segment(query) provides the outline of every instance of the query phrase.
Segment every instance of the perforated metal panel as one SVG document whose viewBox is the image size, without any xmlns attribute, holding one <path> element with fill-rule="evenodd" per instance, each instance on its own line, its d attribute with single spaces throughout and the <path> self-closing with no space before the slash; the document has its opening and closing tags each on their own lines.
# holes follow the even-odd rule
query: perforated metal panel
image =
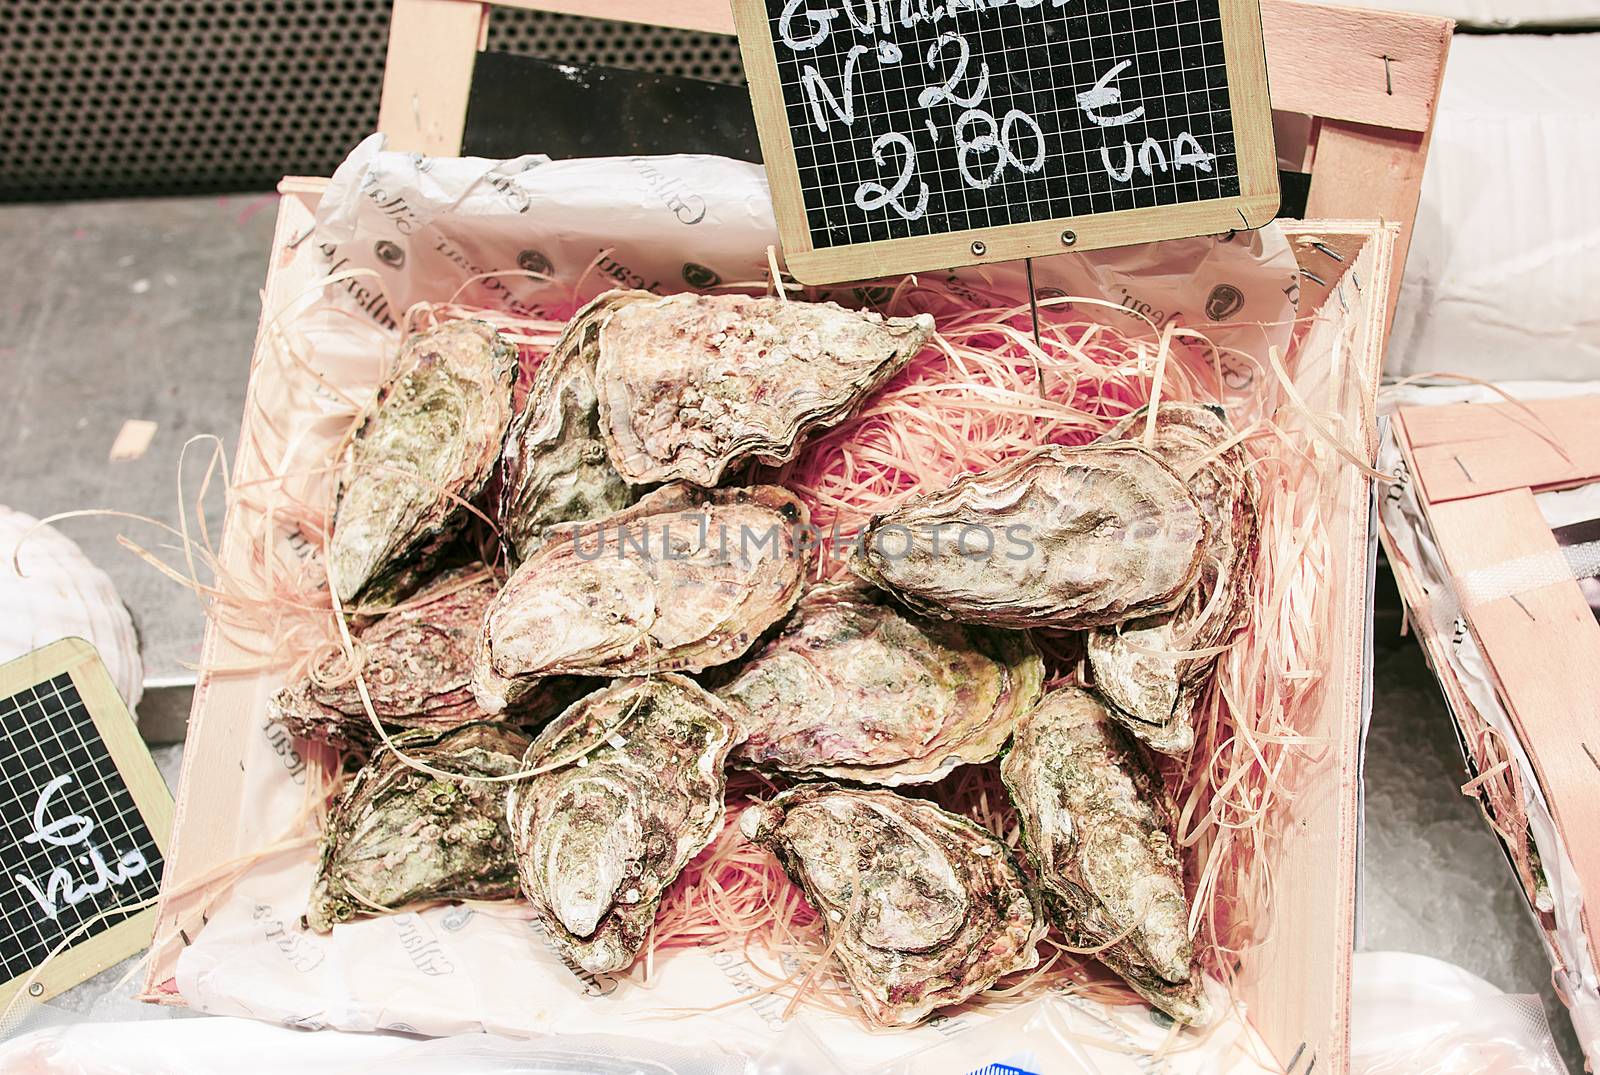
<svg viewBox="0 0 1600 1075">
<path fill-rule="evenodd" d="M 0 200 L 270 189 L 283 174 L 327 174 L 376 123 L 389 16 L 389 0 L 2 0 L 0 18 Z M 743 81 L 736 43 L 733 38 L 497 8 L 490 22 L 489 47 L 575 62 L 628 67 L 720 81 Z"/>
</svg>

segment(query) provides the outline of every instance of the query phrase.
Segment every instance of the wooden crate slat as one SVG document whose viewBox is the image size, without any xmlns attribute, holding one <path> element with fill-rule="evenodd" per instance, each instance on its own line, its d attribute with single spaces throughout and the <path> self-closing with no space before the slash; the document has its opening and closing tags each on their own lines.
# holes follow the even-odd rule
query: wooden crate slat
<svg viewBox="0 0 1600 1075">
<path fill-rule="evenodd" d="M 1600 626 L 1575 580 L 1570 579 L 1471 607 L 1467 618 L 1535 773 L 1582 886 L 1589 891 L 1600 877 L 1600 843 L 1590 837 L 1600 830 L 1600 761 Z M 1463 578 L 1473 572 L 1536 553 L 1558 554 L 1558 545 L 1531 492 L 1522 488 L 1426 506 L 1431 528 L 1459 592 L 1467 592 Z M 1584 918 L 1591 958 L 1600 964 L 1600 941 L 1586 904 Z"/>
<path fill-rule="evenodd" d="M 1535 401 L 1519 406 L 1507 403 L 1406 408 L 1402 411 L 1412 446 L 1418 476 L 1430 502 L 1437 503 L 1517 488 L 1571 485 L 1600 479 L 1600 397 L 1577 397 Z"/>
<path fill-rule="evenodd" d="M 1274 108 L 1324 118 L 1422 133 L 1432 125 L 1452 28 L 1449 21 L 1431 17 L 1299 3 L 1289 0 L 1263 0 L 1261 6 Z"/>
<path fill-rule="evenodd" d="M 735 31 L 731 5 L 727 0 L 493 0 L 494 6 L 511 7 L 600 19 L 647 24 L 687 30 L 733 35 Z"/>
<path fill-rule="evenodd" d="M 389 148 L 440 156 L 460 155 L 475 59 L 487 27 L 487 7 L 472 0 L 394 0 L 377 129 L 387 134 Z"/>
</svg>

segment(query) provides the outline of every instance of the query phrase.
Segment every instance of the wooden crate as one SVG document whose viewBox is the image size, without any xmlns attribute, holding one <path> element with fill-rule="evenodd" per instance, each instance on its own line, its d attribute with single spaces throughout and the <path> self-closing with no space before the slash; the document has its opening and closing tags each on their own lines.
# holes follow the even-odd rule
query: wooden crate
<svg viewBox="0 0 1600 1075">
<path fill-rule="evenodd" d="M 1366 700 L 1362 657 L 1371 615 L 1368 607 L 1369 481 L 1353 468 L 1345 468 L 1325 489 L 1323 511 L 1330 524 L 1327 599 L 1332 605 L 1334 628 L 1328 689 L 1304 732 L 1327 744 L 1290 774 L 1292 793 L 1272 867 L 1279 886 L 1270 941 L 1247 957 L 1240 970 L 1241 989 L 1256 1030 L 1286 1067 L 1297 1057 L 1301 1073 L 1315 1057 L 1317 1073 L 1346 1071 L 1350 977 L 1356 890 L 1360 733 Z M 1366 222 L 1315 222 L 1286 229 L 1303 268 L 1325 282 L 1304 295 L 1312 319 L 1288 363 L 1301 397 L 1320 414 L 1338 415 L 1342 427 L 1363 433 L 1356 446 L 1370 456 L 1377 450 L 1373 420 L 1395 240 L 1395 227 Z M 227 864 L 248 856 L 271 835 L 253 830 L 247 782 L 241 778 L 249 737 L 261 735 L 261 717 L 276 680 L 267 676 L 241 676 L 212 671 L 247 664 L 270 645 L 268 638 L 209 626 L 188 735 L 166 885 L 175 890 L 226 871 Z M 325 180 L 285 180 L 265 292 L 263 325 L 304 290 L 308 279 L 286 271 L 293 244 L 307 233 Z M 153 998 L 181 1004 L 171 984 L 178 953 L 203 927 L 207 888 L 163 900 L 147 992 Z M 257 453 L 265 427 L 256 403 L 263 391 L 263 341 L 258 339 L 233 481 L 243 485 L 266 475 Z M 244 523 L 229 517 L 220 546 L 225 568 L 247 569 Z"/>
<path fill-rule="evenodd" d="M 1301 311 L 1309 318 L 1288 361 L 1299 394 L 1318 414 L 1333 415 L 1369 458 L 1375 451 L 1375 396 L 1401 256 L 1412 218 L 1450 29 L 1445 21 L 1360 13 L 1268 0 L 1263 4 L 1276 109 L 1312 115 L 1304 159 L 1312 174 L 1311 209 L 1338 218 L 1286 225 L 1302 270 Z M 1289 1071 L 1342 1074 L 1348 1069 L 1349 997 L 1356 889 L 1360 731 L 1367 701 L 1362 659 L 1370 618 L 1368 605 L 1369 481 L 1351 467 L 1327 484 L 1322 507 L 1331 527 L 1326 599 L 1334 619 L 1329 686 L 1305 732 L 1328 744 L 1288 775 L 1293 790 L 1271 866 L 1279 889 L 1270 939 L 1244 959 L 1238 979 L 1253 1025 Z M 153 998 L 179 1003 L 171 984 L 178 953 L 203 926 L 207 890 L 189 888 L 256 850 L 246 783 L 240 779 L 247 737 L 260 734 L 260 717 L 274 683 L 269 678 L 232 676 L 213 671 L 249 661 L 266 640 L 212 626 L 208 630 L 191 721 L 167 884 L 176 894 L 162 903 L 148 989 Z M 459 150 L 474 54 L 481 47 L 490 5 L 468 0 L 396 0 L 381 125 L 394 147 L 449 155 Z M 286 179 L 264 296 L 263 329 L 308 282 L 285 271 L 295 244 L 307 235 L 323 180 Z M 561 0 L 522 6 L 728 32 L 732 20 L 716 0 L 650 4 L 640 0 Z M 243 483 L 263 475 L 255 453 L 262 427 L 256 402 L 262 388 L 264 340 L 258 336 L 234 482 Z M 242 567 L 247 551 L 241 529 L 230 518 L 221 541 L 224 567 Z"/>
<path fill-rule="evenodd" d="M 1454 23 L 1447 19 L 1280 0 L 1262 0 L 1261 6 L 1280 163 L 1310 177 L 1305 218 L 1376 220 L 1400 225 L 1386 332 L 1391 324 L 1420 197 L 1421 183 Z M 733 17 L 725 0 L 395 0 L 379 123 L 392 148 L 446 156 L 460 154 L 476 55 L 483 47 L 494 7 L 513 7 L 733 35 Z"/>
<path fill-rule="evenodd" d="M 1394 437 L 1420 509 L 1447 576 L 1444 587 L 1430 587 L 1386 529 L 1380 529 L 1408 613 L 1463 734 L 1487 816 L 1502 835 L 1531 905 L 1537 903 L 1526 818 L 1517 779 L 1522 770 L 1513 752 L 1478 711 L 1449 660 L 1458 631 L 1470 631 L 1521 752 L 1526 758 L 1582 894 L 1600 890 L 1600 798 L 1593 789 L 1600 776 L 1600 626 L 1534 494 L 1600 482 L 1600 396 L 1587 395 L 1514 403 L 1469 403 L 1401 408 L 1392 420 Z M 1600 923 L 1586 900 L 1581 919 L 1591 965 L 1600 966 Z M 1537 914 L 1556 954 L 1554 911 Z M 1558 967 L 1582 990 L 1584 967 Z"/>
</svg>

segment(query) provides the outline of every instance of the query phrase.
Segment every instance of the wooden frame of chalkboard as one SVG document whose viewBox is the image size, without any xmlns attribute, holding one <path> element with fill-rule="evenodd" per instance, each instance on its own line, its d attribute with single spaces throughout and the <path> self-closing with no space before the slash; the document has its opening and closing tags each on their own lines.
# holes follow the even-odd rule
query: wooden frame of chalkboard
<svg viewBox="0 0 1600 1075">
<path fill-rule="evenodd" d="M 940 7 L 901 5 L 875 25 L 861 25 L 849 4 L 815 17 L 761 0 L 731 0 L 788 271 L 804 283 L 823 284 L 1254 228 L 1271 221 L 1279 208 L 1279 185 L 1259 0 L 1202 0 L 1184 15 L 1177 4 L 1124 4 L 1113 12 L 1060 14 L 1039 4 Z M 1139 88 L 1124 102 L 1118 82 Z M 781 61 L 775 35 L 789 43 Z M 1157 10 L 1178 20 L 1159 24 Z M 1219 51 L 1226 82 L 1217 81 Z M 1038 71 L 1048 86 L 1028 81 Z"/>
<path fill-rule="evenodd" d="M 65 638 L 0 666 L 0 700 L 10 700 L 36 689 L 56 694 L 69 685 L 90 722 L 94 733 L 125 788 L 132 807 L 119 816 L 126 834 L 128 814 L 134 813 L 163 858 L 173 829 L 174 809 L 170 793 L 139 734 L 137 726 L 93 646 L 79 638 Z M 9 1004 L 20 989 L 27 987 L 29 1000 L 43 1001 L 149 946 L 158 913 L 153 905 L 97 930 L 84 921 L 85 938 L 64 948 L 46 962 L 28 959 L 31 969 L 14 974 L 0 986 L 0 1009 Z M 40 951 L 54 950 L 72 930 L 63 930 L 63 937 L 40 937 L 35 940 Z M 82 741 L 68 757 L 82 761 L 99 755 Z M 19 938 L 9 913 L 5 918 L 9 935 L 0 939 L 3 946 Z M 21 775 L 8 768 L 6 787 Z M 103 780 L 106 775 L 101 761 L 92 772 Z M 7 831 L 7 839 L 26 839 L 20 834 Z M 53 895 L 59 890 L 53 883 L 44 889 Z M 79 719 L 77 739 L 86 729 Z M 111 869 L 121 869 L 122 862 L 112 862 Z M 128 849 L 113 845 L 113 852 Z"/>
</svg>

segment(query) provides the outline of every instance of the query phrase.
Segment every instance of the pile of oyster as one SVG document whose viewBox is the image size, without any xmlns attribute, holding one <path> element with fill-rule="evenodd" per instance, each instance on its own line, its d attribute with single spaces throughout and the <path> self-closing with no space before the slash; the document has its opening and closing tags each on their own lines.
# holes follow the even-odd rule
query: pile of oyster
<svg viewBox="0 0 1600 1075">
<path fill-rule="evenodd" d="M 272 717 L 296 734 L 338 745 L 359 766 L 330 812 L 306 922 L 314 929 L 428 900 L 524 898 L 568 960 L 591 973 L 626 970 L 647 942 L 661 902 L 687 864 L 723 830 L 728 767 L 757 769 L 783 790 L 742 813 L 741 834 L 771 852 L 812 904 L 867 1020 L 882 1027 L 908 1026 L 1040 963 L 1039 943 L 1051 926 L 1179 1023 L 1209 1018 L 1169 796 L 1150 751 L 1181 756 L 1194 746 L 1193 713 L 1219 653 L 1246 623 L 1255 554 L 1256 493 L 1245 454 L 1220 410 L 1177 402 L 1136 414 L 1089 447 L 1047 446 L 872 518 L 841 581 L 819 582 L 805 504 L 781 486 L 736 480 L 793 458 L 809 433 L 841 422 L 932 340 L 934 323 L 776 298 L 610 292 L 581 310 L 541 365 L 524 407 L 514 408 L 515 353 L 486 323 L 456 322 L 409 339 L 348 444 L 326 554 L 334 587 L 353 625 L 354 652 L 327 658 L 272 699 Z M 997 767 L 1020 822 L 1011 842 L 921 796 L 961 766 Z M 1089 673 L 1052 690 L 1033 632 L 1083 632 Z M 467 540 L 475 513 L 495 519 L 505 566 L 484 566 Z"/>
</svg>

